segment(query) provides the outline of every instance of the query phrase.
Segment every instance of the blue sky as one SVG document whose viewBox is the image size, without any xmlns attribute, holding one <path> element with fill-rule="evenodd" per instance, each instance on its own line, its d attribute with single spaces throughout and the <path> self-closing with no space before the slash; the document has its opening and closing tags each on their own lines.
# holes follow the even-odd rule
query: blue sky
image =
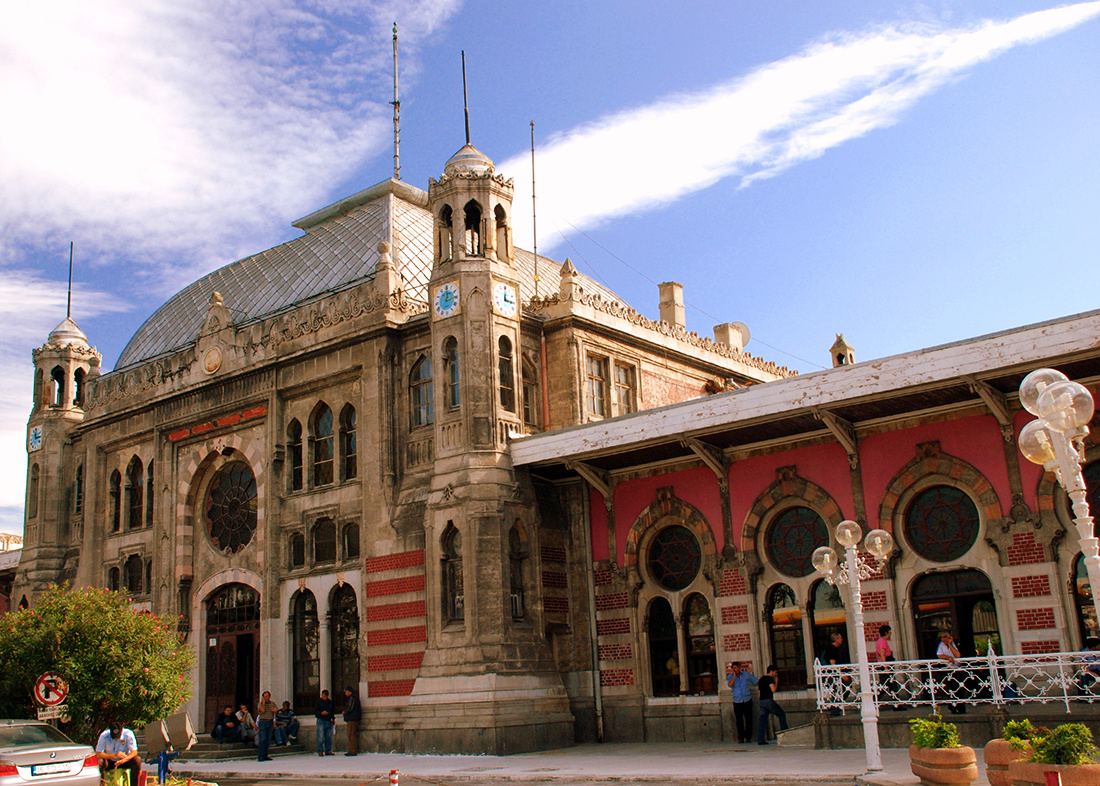
<svg viewBox="0 0 1100 786">
<path fill-rule="evenodd" d="M 718 322 L 743 321 L 753 333 L 747 351 L 805 372 L 828 365 L 827 349 L 840 331 L 866 360 L 1097 308 L 1100 197 L 1100 4 L 1028 1 L 890 2 L 544 2 L 265 0 L 191 3 L 59 0 L 8 8 L 0 37 L 0 313 L 0 473 L 0 531 L 21 530 L 32 351 L 64 317 L 69 240 L 76 242 L 73 316 L 111 368 L 129 337 L 163 300 L 200 274 L 295 237 L 292 220 L 392 175 L 392 22 L 400 26 L 402 180 L 423 188 L 464 141 L 460 50 L 466 50 L 472 141 L 516 182 L 515 219 L 518 243 L 530 248 L 530 121 L 536 124 L 539 250 L 599 278 L 645 315 L 657 317 L 657 281 L 684 283 L 688 328 L 708 336 Z"/>
</svg>

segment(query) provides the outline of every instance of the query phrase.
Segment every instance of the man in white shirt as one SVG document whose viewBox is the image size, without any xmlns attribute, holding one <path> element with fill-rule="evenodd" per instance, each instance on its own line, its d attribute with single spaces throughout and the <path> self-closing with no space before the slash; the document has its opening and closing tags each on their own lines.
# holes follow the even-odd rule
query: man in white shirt
<svg viewBox="0 0 1100 786">
<path fill-rule="evenodd" d="M 131 730 L 124 728 L 119 720 L 111 720 L 107 729 L 102 732 L 98 739 L 95 749 L 101 771 L 105 772 L 112 769 L 127 769 L 130 773 L 130 783 L 136 785 L 138 781 L 142 763 L 139 755 L 135 735 Z"/>
</svg>

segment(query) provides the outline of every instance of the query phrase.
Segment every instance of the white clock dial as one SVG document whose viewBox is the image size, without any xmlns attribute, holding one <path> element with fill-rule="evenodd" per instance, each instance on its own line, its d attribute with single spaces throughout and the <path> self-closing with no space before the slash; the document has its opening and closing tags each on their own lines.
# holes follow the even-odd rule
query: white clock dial
<svg viewBox="0 0 1100 786">
<path fill-rule="evenodd" d="M 42 444 L 43 434 L 41 426 L 37 425 L 30 430 L 28 438 L 28 447 L 29 451 L 35 451 L 39 450 Z"/>
<path fill-rule="evenodd" d="M 514 316 L 517 311 L 517 300 L 515 288 L 508 284 L 502 282 L 495 285 L 493 293 L 493 299 L 495 308 L 498 314 L 508 317 Z"/>
<path fill-rule="evenodd" d="M 456 283 L 449 282 L 440 286 L 436 291 L 433 301 L 433 309 L 439 318 L 444 318 L 452 316 L 458 311 L 460 300 L 460 292 Z"/>
</svg>

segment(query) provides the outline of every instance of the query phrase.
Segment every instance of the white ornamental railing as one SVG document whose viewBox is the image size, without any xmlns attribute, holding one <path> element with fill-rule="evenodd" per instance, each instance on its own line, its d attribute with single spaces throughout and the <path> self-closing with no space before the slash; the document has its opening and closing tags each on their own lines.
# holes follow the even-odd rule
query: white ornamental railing
<svg viewBox="0 0 1100 786">
<path fill-rule="evenodd" d="M 1070 712 L 1072 701 L 1100 702 L 1100 661 L 1086 662 L 1088 655 L 1078 652 L 999 656 L 990 651 L 987 656 L 958 659 L 953 665 L 940 660 L 925 660 L 878 662 L 870 664 L 871 686 L 876 706 L 886 709 L 923 706 L 989 704 L 993 705 L 1062 702 Z M 860 705 L 858 664 L 825 665 L 816 660 L 814 666 L 818 709 L 858 709 Z"/>
</svg>

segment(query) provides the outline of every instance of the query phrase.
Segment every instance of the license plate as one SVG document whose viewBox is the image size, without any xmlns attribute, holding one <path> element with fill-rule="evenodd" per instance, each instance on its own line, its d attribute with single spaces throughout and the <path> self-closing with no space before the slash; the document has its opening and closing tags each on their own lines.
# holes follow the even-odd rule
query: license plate
<svg viewBox="0 0 1100 786">
<path fill-rule="evenodd" d="M 31 771 L 32 776 L 36 776 L 70 771 L 71 764 L 67 762 L 61 763 L 55 763 L 32 766 Z"/>
</svg>

